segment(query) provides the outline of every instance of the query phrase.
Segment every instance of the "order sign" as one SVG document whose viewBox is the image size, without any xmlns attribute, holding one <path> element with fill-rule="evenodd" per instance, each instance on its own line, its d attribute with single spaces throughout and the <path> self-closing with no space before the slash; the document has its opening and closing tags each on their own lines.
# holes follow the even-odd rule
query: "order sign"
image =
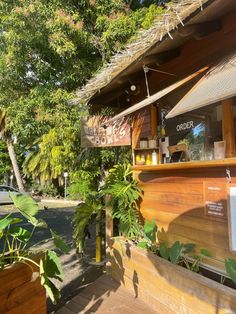
<svg viewBox="0 0 236 314">
<path fill-rule="evenodd" d="M 205 213 L 206 215 L 226 219 L 227 217 L 227 187 L 226 183 L 206 182 L 204 182 L 204 193 Z"/>
</svg>

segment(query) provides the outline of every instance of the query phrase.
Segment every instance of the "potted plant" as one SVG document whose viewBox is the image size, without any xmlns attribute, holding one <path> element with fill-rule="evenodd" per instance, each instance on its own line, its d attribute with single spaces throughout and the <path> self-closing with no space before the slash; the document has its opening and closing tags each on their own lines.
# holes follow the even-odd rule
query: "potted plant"
<svg viewBox="0 0 236 314">
<path fill-rule="evenodd" d="M 38 219 L 37 216 L 39 210 L 38 205 L 30 196 L 24 194 L 16 195 L 9 193 L 12 199 L 15 207 L 20 214 L 21 218 L 15 218 L 12 212 L 0 219 L 0 239 L 1 243 L 0 250 L 0 313 L 46 313 L 46 291 L 54 304 L 60 296 L 60 292 L 55 285 L 56 280 L 62 281 L 63 277 L 63 272 L 59 258 L 55 252 L 51 250 L 47 250 L 42 252 L 35 252 L 29 247 L 36 228 L 47 228 L 47 224 L 42 219 Z M 50 230 L 55 246 L 65 253 L 68 253 L 70 248 L 56 233 Z M 21 223 L 26 220 L 31 227 L 30 230 L 24 228 Z"/>
</svg>

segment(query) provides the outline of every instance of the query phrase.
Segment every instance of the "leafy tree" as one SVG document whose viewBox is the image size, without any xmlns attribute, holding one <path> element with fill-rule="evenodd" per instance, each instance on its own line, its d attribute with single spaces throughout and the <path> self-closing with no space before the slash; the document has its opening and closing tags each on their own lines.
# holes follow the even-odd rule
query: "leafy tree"
<svg viewBox="0 0 236 314">
<path fill-rule="evenodd" d="M 14 148 L 13 144 L 12 135 L 7 131 L 6 124 L 6 115 L 5 111 L 0 109 L 0 138 L 4 140 L 7 146 L 8 151 L 9 155 L 12 165 L 15 175 L 18 187 L 20 191 L 24 191 L 24 187 L 18 164 Z"/>
<path fill-rule="evenodd" d="M 11 164 L 7 149 L 6 145 L 1 139 L 0 142 L 0 178 L 1 182 L 3 180 L 5 175 L 10 172 L 11 168 Z"/>
<path fill-rule="evenodd" d="M 84 114 L 68 107 L 67 100 L 73 97 L 72 94 L 75 89 L 80 86 L 107 61 L 115 51 L 122 49 L 141 27 L 148 27 L 156 16 L 163 11 L 154 4 L 150 5 L 141 1 L 139 5 L 132 5 L 123 0 L 53 0 L 49 1 L 41 0 L 0 1 L 0 108 L 4 109 L 7 115 L 5 130 L 16 136 L 22 157 L 27 153 L 32 166 L 25 165 L 25 170 L 28 174 L 39 175 L 43 177 L 53 177 L 59 174 L 68 162 L 73 172 L 76 168 L 79 140 L 74 138 L 79 136 L 79 118 Z M 41 171 L 37 164 L 42 162 Z M 55 141 L 55 134 L 60 135 Z M 52 157 L 52 161 L 46 159 Z M 93 153 L 97 156 L 97 152 Z"/>
</svg>

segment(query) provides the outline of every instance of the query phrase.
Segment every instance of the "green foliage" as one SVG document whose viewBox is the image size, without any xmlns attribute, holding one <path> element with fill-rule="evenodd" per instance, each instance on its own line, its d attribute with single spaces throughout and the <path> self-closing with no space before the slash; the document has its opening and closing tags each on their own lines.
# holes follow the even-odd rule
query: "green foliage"
<svg viewBox="0 0 236 314">
<path fill-rule="evenodd" d="M 151 221 L 145 221 L 144 227 L 143 230 L 143 235 L 142 237 L 137 244 L 138 247 L 148 249 L 148 248 L 152 250 L 153 251 L 155 251 L 154 246 L 156 247 L 156 243 L 157 237 L 158 228 L 155 221 L 153 220 Z"/>
<path fill-rule="evenodd" d="M 8 173 L 10 173 L 11 168 L 11 164 L 9 156 L 7 150 L 6 144 L 1 140 L 0 141 L 0 180 L 1 182 L 4 178 L 4 175 Z"/>
<path fill-rule="evenodd" d="M 82 105 L 78 108 L 68 106 L 67 100 L 74 97 L 73 92 L 77 87 L 82 85 L 108 61 L 114 52 L 123 48 L 134 36 L 140 28 L 150 26 L 156 16 L 164 10 L 157 7 L 157 1 L 135 1 L 129 2 L 122 0 L 72 1 L 58 0 L 46 2 L 42 0 L 23 0 L 21 1 L 1 1 L 0 9 L 0 108 L 5 108 L 7 117 L 6 122 L 6 131 L 16 136 L 18 149 L 22 161 L 27 157 L 23 167 L 25 175 L 29 178 L 39 178 L 43 181 L 50 181 L 55 178 L 59 178 L 66 168 L 71 176 L 79 170 L 92 171 L 99 173 L 102 164 L 104 169 L 110 168 L 114 163 L 118 163 L 117 150 L 94 150 L 92 159 L 87 158 L 88 153 L 80 148 L 80 119 L 87 114 L 88 108 Z M 0 159 L 0 179 L 1 175 L 1 157 Z"/>
<path fill-rule="evenodd" d="M 33 183 L 32 186 L 32 192 L 37 195 L 47 197 L 56 197 L 58 195 L 58 191 L 56 187 L 50 184 L 51 185 L 43 185 L 35 183 Z"/>
<path fill-rule="evenodd" d="M 56 253 L 50 250 L 46 250 L 41 259 L 39 264 L 32 259 L 31 258 L 32 251 L 30 250 L 29 246 L 36 227 L 47 227 L 46 223 L 41 219 L 37 219 L 38 210 L 38 206 L 32 198 L 26 195 L 15 195 L 11 193 L 10 195 L 14 203 L 15 207 L 28 222 L 32 227 L 31 231 L 27 230 L 19 225 L 23 220 L 19 218 L 13 218 L 11 213 L 0 219 L 0 238 L 3 242 L 3 248 L 0 252 L 0 268 L 2 269 L 16 262 L 23 262 L 27 264 L 33 264 L 38 267 L 41 279 L 41 283 L 45 288 L 54 304 L 60 296 L 59 291 L 54 284 L 55 280 L 62 280 L 63 276 L 63 272 L 61 266 L 60 261 Z M 68 254 L 70 247 L 61 239 L 59 235 L 51 231 L 55 246 L 63 252 Z"/>
<path fill-rule="evenodd" d="M 151 220 L 153 221 L 146 221 L 144 225 L 144 233 L 147 238 L 153 243 L 156 242 L 157 238 L 158 227 L 157 226 L 155 220 Z"/>
<path fill-rule="evenodd" d="M 236 285 L 236 260 L 234 259 L 229 258 L 225 260 L 225 265 L 226 271 L 229 276 Z"/>
<path fill-rule="evenodd" d="M 71 184 L 68 189 L 69 197 L 70 199 L 75 200 L 86 200 L 87 196 L 92 192 L 93 192 L 97 191 L 98 187 L 98 181 L 100 173 L 97 172 L 94 167 L 94 171 L 90 171 L 80 170 L 75 173 L 74 174 L 72 179 L 74 183 Z"/>
<path fill-rule="evenodd" d="M 109 172 L 108 176 L 107 176 L 105 185 L 102 189 L 102 194 L 111 196 L 108 205 L 111 209 L 111 214 L 113 218 L 117 218 L 119 221 L 119 232 L 126 237 L 132 239 L 140 237 L 141 232 L 138 208 L 139 210 L 139 203 L 142 196 L 142 192 L 138 185 L 137 181 L 133 179 L 131 169 L 129 164 L 118 164 L 113 167 Z"/>
<path fill-rule="evenodd" d="M 82 253 L 83 252 L 84 242 L 86 234 L 86 229 L 93 220 L 97 213 L 102 210 L 103 206 L 101 196 L 97 193 L 95 191 L 95 193 L 87 195 L 85 202 L 80 203 L 75 210 L 75 213 L 72 221 L 73 229 L 74 229 L 73 236 L 75 240 L 78 253 Z"/>
<path fill-rule="evenodd" d="M 60 260 L 54 251 L 47 251 L 43 257 L 40 261 L 40 271 L 41 283 L 45 288 L 48 293 L 49 296 L 53 303 L 55 304 L 61 296 L 59 291 L 51 279 L 62 281 L 64 275 L 61 266 Z"/>
</svg>

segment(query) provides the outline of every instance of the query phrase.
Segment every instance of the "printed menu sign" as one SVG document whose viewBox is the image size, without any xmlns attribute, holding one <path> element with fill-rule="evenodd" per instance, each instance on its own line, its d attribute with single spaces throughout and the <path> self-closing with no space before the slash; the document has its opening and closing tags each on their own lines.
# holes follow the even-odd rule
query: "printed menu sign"
<svg viewBox="0 0 236 314">
<path fill-rule="evenodd" d="M 206 215 L 225 219 L 227 218 L 227 187 L 226 183 L 206 182 L 204 182 L 204 193 L 205 213 Z"/>
</svg>

